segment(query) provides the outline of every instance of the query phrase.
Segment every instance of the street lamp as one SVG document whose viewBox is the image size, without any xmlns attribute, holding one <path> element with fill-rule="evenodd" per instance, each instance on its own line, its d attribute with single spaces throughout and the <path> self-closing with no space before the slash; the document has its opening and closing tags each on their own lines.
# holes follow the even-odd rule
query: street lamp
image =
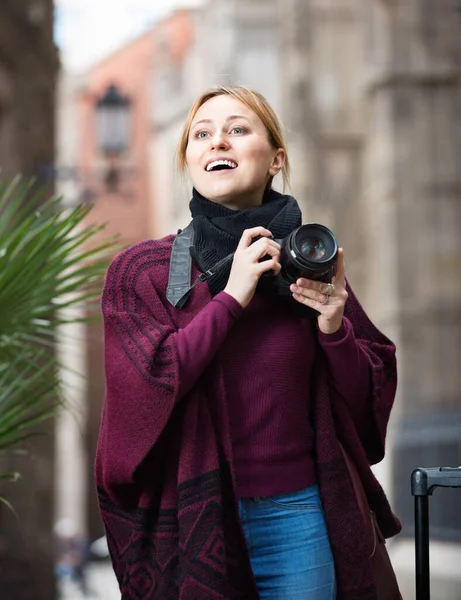
<svg viewBox="0 0 461 600">
<path fill-rule="evenodd" d="M 102 193 L 107 192 L 121 196 L 129 200 L 134 195 L 121 185 L 136 177 L 136 169 L 128 165 L 129 157 L 123 155 L 131 146 L 132 110 L 132 104 L 129 98 L 125 96 L 112 84 L 106 90 L 102 96 L 96 98 L 92 95 L 90 100 L 94 110 L 95 124 L 96 146 L 104 158 L 94 161 L 93 168 L 81 170 L 76 166 L 58 166 L 51 164 L 40 165 L 40 175 L 43 180 L 50 181 L 60 181 L 61 189 L 65 186 L 77 188 L 81 188 L 80 194 L 76 194 L 75 190 L 63 192 L 63 196 L 69 197 L 68 204 L 93 202 Z M 101 186 L 101 182 L 104 186 L 104 192 Z"/>
<path fill-rule="evenodd" d="M 130 144 L 131 124 L 131 119 L 130 100 L 121 94 L 115 85 L 110 85 L 105 94 L 96 102 L 96 116 L 97 140 L 98 146 L 102 153 L 108 156 L 117 156 L 126 151 Z"/>
</svg>

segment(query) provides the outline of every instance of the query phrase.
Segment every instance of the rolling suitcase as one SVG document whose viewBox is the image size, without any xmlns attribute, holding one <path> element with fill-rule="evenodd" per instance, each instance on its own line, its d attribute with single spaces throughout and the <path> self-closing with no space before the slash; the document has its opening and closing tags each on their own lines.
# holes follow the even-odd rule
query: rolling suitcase
<svg viewBox="0 0 461 600">
<path fill-rule="evenodd" d="M 411 490 L 414 497 L 415 535 L 416 600 L 430 600 L 430 577 L 429 554 L 429 497 L 437 487 L 448 487 L 452 488 L 461 487 L 461 467 L 453 468 L 449 467 L 419 468 L 413 471 L 411 478 Z"/>
</svg>

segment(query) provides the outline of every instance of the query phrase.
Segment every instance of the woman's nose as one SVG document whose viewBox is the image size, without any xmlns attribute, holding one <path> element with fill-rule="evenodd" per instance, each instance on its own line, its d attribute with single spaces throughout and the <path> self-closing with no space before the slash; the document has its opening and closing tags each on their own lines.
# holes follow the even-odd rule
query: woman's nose
<svg viewBox="0 0 461 600">
<path fill-rule="evenodd" d="M 229 145 L 228 141 L 225 135 L 221 131 L 217 131 L 214 135 L 211 140 L 212 146 L 213 149 L 222 148 L 227 148 Z"/>
</svg>

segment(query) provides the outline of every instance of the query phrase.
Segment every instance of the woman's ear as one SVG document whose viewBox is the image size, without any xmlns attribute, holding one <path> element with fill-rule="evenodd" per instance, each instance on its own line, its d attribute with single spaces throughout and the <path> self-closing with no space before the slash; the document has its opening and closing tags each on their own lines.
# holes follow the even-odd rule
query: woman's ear
<svg viewBox="0 0 461 600">
<path fill-rule="evenodd" d="M 274 155 L 272 163 L 269 169 L 269 173 L 272 177 L 278 174 L 283 167 L 285 163 L 285 149 L 279 148 Z"/>
</svg>

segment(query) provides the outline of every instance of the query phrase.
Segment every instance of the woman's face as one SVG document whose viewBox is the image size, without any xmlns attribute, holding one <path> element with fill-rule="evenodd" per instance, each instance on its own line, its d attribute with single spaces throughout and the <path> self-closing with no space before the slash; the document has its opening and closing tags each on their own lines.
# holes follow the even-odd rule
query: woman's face
<svg viewBox="0 0 461 600">
<path fill-rule="evenodd" d="M 210 99 L 199 108 L 192 122 L 186 153 L 186 163 L 193 185 L 199 193 L 208 199 L 235 210 L 249 208 L 260 205 L 267 185 L 271 177 L 277 174 L 284 164 L 285 154 L 283 149 L 274 149 L 269 142 L 267 130 L 259 117 L 243 103 L 229 95 L 222 95 Z"/>
</svg>

